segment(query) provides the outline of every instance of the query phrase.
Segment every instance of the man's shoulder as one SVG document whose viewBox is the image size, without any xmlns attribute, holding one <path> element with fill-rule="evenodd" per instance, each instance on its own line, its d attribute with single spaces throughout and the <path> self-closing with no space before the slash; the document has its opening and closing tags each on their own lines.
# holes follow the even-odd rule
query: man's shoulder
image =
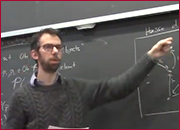
<svg viewBox="0 0 180 130">
<path fill-rule="evenodd" d="M 69 77 L 67 78 L 63 78 L 63 83 L 67 84 L 72 83 L 79 84 L 77 83 L 87 82 L 87 80 L 82 78 L 79 78 Z"/>
<path fill-rule="evenodd" d="M 81 78 L 75 77 L 77 78 L 65 78 L 63 79 L 63 83 L 66 85 L 70 85 L 84 87 L 91 85 L 96 85 L 100 83 L 101 81 L 102 80 L 97 80 L 89 79 Z"/>
</svg>

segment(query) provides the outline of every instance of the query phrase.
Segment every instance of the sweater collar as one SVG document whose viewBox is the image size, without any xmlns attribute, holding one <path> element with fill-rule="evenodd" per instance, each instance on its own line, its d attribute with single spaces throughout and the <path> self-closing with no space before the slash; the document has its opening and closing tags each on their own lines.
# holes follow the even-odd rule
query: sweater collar
<svg viewBox="0 0 180 130">
<path fill-rule="evenodd" d="M 38 79 L 37 78 L 37 73 L 39 72 L 34 72 L 31 77 L 30 82 L 31 85 L 33 86 L 40 85 L 44 85 L 43 81 L 41 81 Z M 61 85 L 63 82 L 61 75 L 58 73 L 54 82 L 54 83 L 59 82 Z"/>
</svg>

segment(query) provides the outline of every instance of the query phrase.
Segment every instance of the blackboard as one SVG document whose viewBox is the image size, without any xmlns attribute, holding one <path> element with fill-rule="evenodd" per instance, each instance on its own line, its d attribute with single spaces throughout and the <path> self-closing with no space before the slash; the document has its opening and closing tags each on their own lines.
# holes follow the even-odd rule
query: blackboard
<svg viewBox="0 0 180 130">
<path fill-rule="evenodd" d="M 1 4 L 1 32 L 13 31 L 16 30 L 34 27 L 46 25 L 59 23 L 66 22 L 83 19 L 101 16 L 114 14 L 119 13 L 132 11 L 150 8 L 169 5 L 176 4 L 180 3 L 178 2 L 180 1 L 2 1 Z"/>
<path fill-rule="evenodd" d="M 64 78 L 69 77 L 76 77 L 95 80 L 106 79 L 116 76 L 124 72 L 130 67 L 159 40 L 171 36 L 174 38 L 173 44 L 173 48 L 170 54 L 161 58 L 161 62 L 157 65 L 155 67 L 137 90 L 127 97 L 121 100 L 104 105 L 90 112 L 87 116 L 90 128 L 105 129 L 154 129 L 162 128 L 161 129 L 179 129 L 179 17 L 178 12 L 172 12 L 170 13 L 139 18 L 133 18 L 124 20 L 107 22 L 99 24 L 94 28 L 90 30 L 83 30 L 79 31 L 74 28 L 64 29 L 61 30 L 62 39 L 66 47 L 63 53 L 64 56 L 59 71 Z M 29 81 L 29 79 L 35 67 L 35 62 L 29 58 L 29 46 L 28 42 L 31 36 L 32 35 L 23 35 L 25 36 L 11 37 L 2 39 L 1 47 L 1 118 L 1 128 L 5 128 L 5 120 L 11 97 L 14 90 Z"/>
</svg>

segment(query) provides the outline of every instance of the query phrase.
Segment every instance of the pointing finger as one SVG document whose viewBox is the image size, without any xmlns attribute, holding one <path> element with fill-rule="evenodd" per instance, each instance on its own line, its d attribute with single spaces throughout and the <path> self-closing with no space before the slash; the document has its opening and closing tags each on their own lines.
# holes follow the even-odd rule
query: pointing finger
<svg viewBox="0 0 180 130">
<path fill-rule="evenodd" d="M 171 41 L 174 39 L 171 37 L 167 38 L 164 40 Z"/>
<path fill-rule="evenodd" d="M 172 37 L 171 37 L 161 40 L 159 44 L 162 45 L 168 45 L 172 44 L 172 39 L 173 41 Z"/>
</svg>

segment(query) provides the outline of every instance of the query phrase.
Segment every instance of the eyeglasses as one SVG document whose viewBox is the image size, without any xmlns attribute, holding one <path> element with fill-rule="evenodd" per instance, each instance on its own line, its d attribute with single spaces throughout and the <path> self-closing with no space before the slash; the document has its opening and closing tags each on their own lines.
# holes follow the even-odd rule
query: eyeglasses
<svg viewBox="0 0 180 130">
<path fill-rule="evenodd" d="M 49 44 L 45 44 L 41 46 L 38 47 L 42 47 L 46 52 L 52 52 L 55 46 L 55 48 L 59 51 L 57 52 L 62 52 L 62 50 L 63 50 L 65 46 L 63 45 L 57 45 Z"/>
</svg>

